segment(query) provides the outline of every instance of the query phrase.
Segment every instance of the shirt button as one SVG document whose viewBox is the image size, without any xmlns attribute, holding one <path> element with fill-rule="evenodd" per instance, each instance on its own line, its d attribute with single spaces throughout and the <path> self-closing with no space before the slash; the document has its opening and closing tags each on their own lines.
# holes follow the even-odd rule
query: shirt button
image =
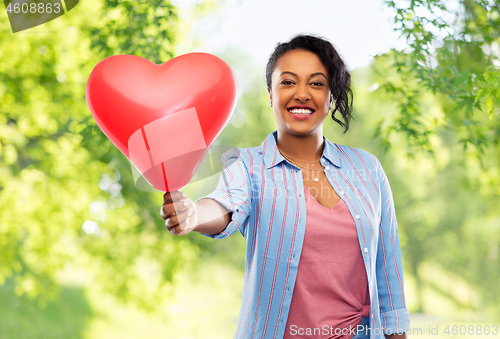
<svg viewBox="0 0 500 339">
<path fill-rule="evenodd" d="M 329 166 L 327 166 L 326 165 L 325 170 L 329 170 Z"/>
<path fill-rule="evenodd" d="M 338 193 L 341 195 L 345 194 L 344 193 L 342 190 Z"/>
<path fill-rule="evenodd" d="M 368 252 L 368 250 L 365 246 L 364 251 L 364 252 Z"/>
<path fill-rule="evenodd" d="M 355 216 L 356 219 L 360 219 L 360 216 L 358 215 Z"/>
</svg>

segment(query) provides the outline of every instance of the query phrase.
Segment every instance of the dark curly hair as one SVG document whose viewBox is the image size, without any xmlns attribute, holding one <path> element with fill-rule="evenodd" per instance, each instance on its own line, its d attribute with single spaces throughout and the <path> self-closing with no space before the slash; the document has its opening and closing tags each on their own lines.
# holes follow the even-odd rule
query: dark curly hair
<svg viewBox="0 0 500 339">
<path fill-rule="evenodd" d="M 298 35 L 288 42 L 278 44 L 269 59 L 266 68 L 266 80 L 268 88 L 271 88 L 271 84 L 272 74 L 280 57 L 286 53 L 293 50 L 305 50 L 315 53 L 328 71 L 329 83 L 329 87 L 335 101 L 335 107 L 332 113 L 332 119 L 341 125 L 345 127 L 344 133 L 348 130 L 350 120 L 354 118 L 351 116 L 352 108 L 353 94 L 350 86 L 351 78 L 346 65 L 336 50 L 330 42 L 323 38 L 311 35 Z M 341 113 L 343 121 L 336 118 L 334 114 L 338 111 Z"/>
</svg>

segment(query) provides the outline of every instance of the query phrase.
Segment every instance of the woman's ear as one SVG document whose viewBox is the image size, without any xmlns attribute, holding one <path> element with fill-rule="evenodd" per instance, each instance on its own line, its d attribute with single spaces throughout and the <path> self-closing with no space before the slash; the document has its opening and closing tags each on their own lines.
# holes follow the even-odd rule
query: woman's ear
<svg viewBox="0 0 500 339">
<path fill-rule="evenodd" d="M 272 108 L 272 92 L 270 88 L 268 86 L 267 89 L 269 94 L 270 100 L 270 105 Z"/>
</svg>

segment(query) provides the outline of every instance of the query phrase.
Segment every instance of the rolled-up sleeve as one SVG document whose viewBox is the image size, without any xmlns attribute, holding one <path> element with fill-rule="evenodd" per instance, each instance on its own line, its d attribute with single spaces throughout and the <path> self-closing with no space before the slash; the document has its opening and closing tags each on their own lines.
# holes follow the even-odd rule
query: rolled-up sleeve
<svg viewBox="0 0 500 339">
<path fill-rule="evenodd" d="M 246 230 L 251 209 L 252 204 L 251 183 L 249 174 L 240 150 L 236 148 L 233 148 L 222 154 L 221 159 L 224 165 L 216 189 L 208 195 L 196 200 L 196 202 L 202 199 L 211 199 L 216 201 L 232 213 L 231 220 L 225 229 L 216 235 L 200 233 L 208 237 L 219 239 L 227 237 L 238 231 L 244 236 L 246 235 Z"/>
<path fill-rule="evenodd" d="M 399 239 L 397 222 L 395 212 L 392 192 L 386 175 L 378 160 L 378 177 L 380 185 L 381 205 L 380 230 L 377 253 L 376 266 L 377 282 L 383 326 L 384 334 L 390 334 L 406 332 L 410 329 L 410 320 L 409 313 L 405 303 L 402 259 Z"/>
</svg>

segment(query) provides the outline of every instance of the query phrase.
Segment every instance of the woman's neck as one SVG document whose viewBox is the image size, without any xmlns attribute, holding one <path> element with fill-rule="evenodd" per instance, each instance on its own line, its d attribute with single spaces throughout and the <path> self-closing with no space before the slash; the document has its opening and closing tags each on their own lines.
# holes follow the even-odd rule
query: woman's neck
<svg viewBox="0 0 500 339">
<path fill-rule="evenodd" d="M 319 159 L 323 152 L 324 142 L 322 133 L 314 133 L 307 135 L 298 136 L 285 132 L 281 132 L 278 128 L 277 135 L 277 144 L 280 151 L 290 157 L 296 159 L 304 161 L 314 161 Z"/>
</svg>

